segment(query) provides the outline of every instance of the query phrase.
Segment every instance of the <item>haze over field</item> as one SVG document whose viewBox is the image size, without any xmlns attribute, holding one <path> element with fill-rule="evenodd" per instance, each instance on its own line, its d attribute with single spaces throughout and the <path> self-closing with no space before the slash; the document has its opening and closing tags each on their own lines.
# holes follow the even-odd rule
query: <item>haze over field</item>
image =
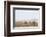
<svg viewBox="0 0 46 37">
<path fill-rule="evenodd" d="M 24 20 L 28 20 L 37 19 L 39 20 L 40 16 L 40 14 L 39 10 L 15 10 L 15 17 L 16 21 Z"/>
</svg>

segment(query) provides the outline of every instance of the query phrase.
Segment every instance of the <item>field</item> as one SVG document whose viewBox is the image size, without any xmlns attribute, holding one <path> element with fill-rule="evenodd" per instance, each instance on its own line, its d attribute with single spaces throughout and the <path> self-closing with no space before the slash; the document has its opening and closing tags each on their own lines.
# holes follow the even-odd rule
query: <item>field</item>
<svg viewBox="0 0 46 37">
<path fill-rule="evenodd" d="M 16 27 L 25 27 L 34 26 L 38 26 L 38 22 L 36 21 L 16 21 Z"/>
</svg>

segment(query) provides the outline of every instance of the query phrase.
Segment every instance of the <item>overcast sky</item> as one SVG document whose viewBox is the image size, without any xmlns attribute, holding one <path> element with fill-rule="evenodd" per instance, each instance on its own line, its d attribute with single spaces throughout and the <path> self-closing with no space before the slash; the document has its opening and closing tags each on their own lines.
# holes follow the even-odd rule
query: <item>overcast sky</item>
<svg viewBox="0 0 46 37">
<path fill-rule="evenodd" d="M 28 19 L 39 19 L 40 18 L 40 14 L 39 10 L 35 11 L 37 10 L 15 10 L 15 16 L 16 20 Z"/>
</svg>

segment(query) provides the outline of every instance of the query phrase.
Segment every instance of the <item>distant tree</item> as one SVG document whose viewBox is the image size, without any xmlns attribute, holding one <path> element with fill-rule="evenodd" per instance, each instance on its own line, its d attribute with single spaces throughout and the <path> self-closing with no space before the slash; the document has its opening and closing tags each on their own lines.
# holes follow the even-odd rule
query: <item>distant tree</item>
<svg viewBox="0 0 46 37">
<path fill-rule="evenodd" d="M 33 26 L 37 26 L 39 24 L 37 22 L 33 21 L 32 24 Z"/>
<path fill-rule="evenodd" d="M 25 21 L 24 24 L 27 24 L 27 21 Z"/>
</svg>

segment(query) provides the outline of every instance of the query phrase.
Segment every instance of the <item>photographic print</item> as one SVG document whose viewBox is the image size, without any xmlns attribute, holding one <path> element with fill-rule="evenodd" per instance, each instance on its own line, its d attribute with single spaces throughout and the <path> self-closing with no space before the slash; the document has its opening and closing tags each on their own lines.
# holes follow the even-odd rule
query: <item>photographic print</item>
<svg viewBox="0 0 46 37">
<path fill-rule="evenodd" d="M 15 20 L 16 24 L 16 27 L 23 27 L 34 26 L 38 26 L 38 22 L 40 15 L 39 11 L 35 10 L 16 10 L 15 13 L 16 11 L 15 15 L 16 13 L 15 17 L 16 15 L 15 19 L 17 20 Z"/>
<path fill-rule="evenodd" d="M 9 36 L 16 36 L 29 35 L 34 35 L 41 34 L 45 34 L 45 3 L 41 3 L 31 2 L 21 2 L 15 1 L 17 2 L 7 1 L 7 7 L 6 4 L 6 0 L 5 2 L 5 10 L 7 10 L 7 12 L 5 12 L 5 27 L 6 25 L 5 29 L 6 31 L 4 32 L 6 32 L 5 36 L 7 34 Z M 7 14 L 6 15 L 6 13 L 7 13 Z M 7 18 L 6 19 L 6 17 L 7 17 Z"/>
</svg>

